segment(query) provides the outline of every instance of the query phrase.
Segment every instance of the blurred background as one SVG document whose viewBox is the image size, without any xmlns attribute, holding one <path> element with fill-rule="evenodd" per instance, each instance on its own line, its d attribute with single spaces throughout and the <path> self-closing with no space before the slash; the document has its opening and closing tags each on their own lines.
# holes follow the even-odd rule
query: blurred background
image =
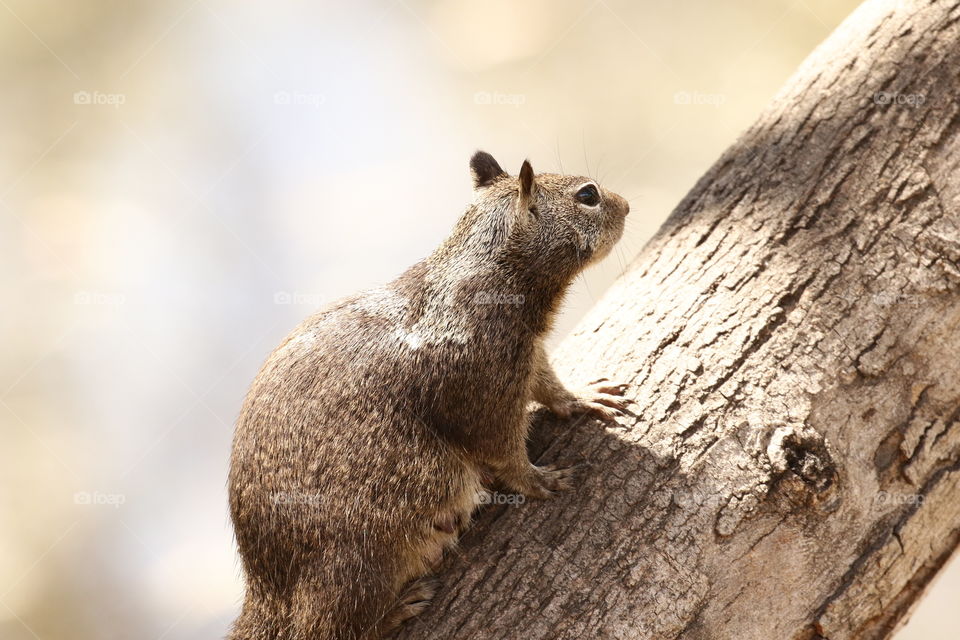
<svg viewBox="0 0 960 640">
<path fill-rule="evenodd" d="M 196 639 L 221 637 L 237 610 L 242 586 L 226 509 L 225 485 L 232 427 L 244 392 L 266 355 L 299 320 L 330 299 L 390 279 L 430 251 L 444 236 L 471 197 L 467 160 L 476 147 L 489 150 L 513 173 L 528 156 L 537 170 L 589 174 L 630 199 L 633 212 L 619 250 L 577 282 L 557 333 L 560 338 L 591 305 L 705 170 L 752 120 L 806 55 L 858 4 L 855 0 L 682 0 L 650 2 L 619 0 L 415 0 L 332 2 L 177 0 L 171 2 L 0 0 L 0 136 L 0 293 L 8 311 L 0 317 L 4 355 L 0 365 L 0 633 L 3 639 Z M 955 574 L 943 577 L 898 639 L 955 638 L 960 583 Z"/>
</svg>

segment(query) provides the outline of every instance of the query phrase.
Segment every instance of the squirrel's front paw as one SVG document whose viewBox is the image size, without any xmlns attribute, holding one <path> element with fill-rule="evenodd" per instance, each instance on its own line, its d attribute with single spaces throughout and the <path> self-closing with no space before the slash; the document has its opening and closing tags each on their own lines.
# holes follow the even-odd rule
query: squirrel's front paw
<svg viewBox="0 0 960 640">
<path fill-rule="evenodd" d="M 572 489 L 574 485 L 574 467 L 559 468 L 549 465 L 547 466 L 533 466 L 529 481 L 522 491 L 525 496 L 536 499 L 546 499 L 552 497 L 558 492 Z"/>
<path fill-rule="evenodd" d="M 505 477 L 501 479 L 506 486 L 528 498 L 537 499 L 546 499 L 554 496 L 557 492 L 569 490 L 574 486 L 574 467 L 558 468 L 551 465 L 545 466 L 529 465 L 528 469 L 523 472 L 522 477 Z"/>
<path fill-rule="evenodd" d="M 573 398 L 559 402 L 549 407 L 552 412 L 562 418 L 568 418 L 576 414 L 591 413 L 605 420 L 612 421 L 617 417 L 623 415 L 625 408 L 632 402 L 623 395 L 627 386 L 623 384 L 617 385 L 606 379 L 602 379 L 573 394 Z"/>
</svg>

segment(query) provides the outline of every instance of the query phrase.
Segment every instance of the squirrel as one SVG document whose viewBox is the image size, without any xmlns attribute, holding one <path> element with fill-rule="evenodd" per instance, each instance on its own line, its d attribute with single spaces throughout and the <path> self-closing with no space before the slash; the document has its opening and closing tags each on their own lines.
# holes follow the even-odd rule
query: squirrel
<svg viewBox="0 0 960 640">
<path fill-rule="evenodd" d="M 607 255 L 623 233 L 629 203 L 588 178 L 555 174 L 536 174 L 525 160 L 517 177 L 509 176 L 490 154 L 480 151 L 470 158 L 475 197 L 440 248 L 388 284 L 338 301 L 305 320 L 271 354 L 249 389 L 236 425 L 229 476 L 229 506 L 246 583 L 243 606 L 229 636 L 231 640 L 371 640 L 383 636 L 426 608 L 436 588 L 430 575 L 466 527 L 492 481 L 525 497 L 546 498 L 573 485 L 572 469 L 533 465 L 527 456 L 528 404 L 534 400 L 561 417 L 590 412 L 610 421 L 625 409 L 624 386 L 601 380 L 576 393 L 565 389 L 548 361 L 544 341 L 566 290 L 578 272 Z"/>
</svg>

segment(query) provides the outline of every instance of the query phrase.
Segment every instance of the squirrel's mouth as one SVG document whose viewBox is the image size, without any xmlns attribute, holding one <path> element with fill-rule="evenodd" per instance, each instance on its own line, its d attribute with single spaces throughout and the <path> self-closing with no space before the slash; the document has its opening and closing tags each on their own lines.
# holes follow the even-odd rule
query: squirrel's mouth
<svg viewBox="0 0 960 640">
<path fill-rule="evenodd" d="M 595 264 L 607 257 L 612 251 L 613 248 L 622 237 L 625 229 L 625 217 L 630 207 L 616 211 L 620 215 L 615 216 L 611 216 L 611 222 L 604 230 L 603 234 L 594 245 L 588 259 L 584 261 L 583 267 Z"/>
</svg>

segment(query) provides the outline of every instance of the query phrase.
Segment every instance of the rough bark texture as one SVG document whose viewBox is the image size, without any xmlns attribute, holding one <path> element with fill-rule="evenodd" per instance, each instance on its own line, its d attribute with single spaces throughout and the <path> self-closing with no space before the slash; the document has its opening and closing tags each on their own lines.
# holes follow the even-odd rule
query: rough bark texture
<svg viewBox="0 0 960 640">
<path fill-rule="evenodd" d="M 538 418 L 534 454 L 544 461 L 585 462 L 579 488 L 553 501 L 485 510 L 441 573 L 442 586 L 431 610 L 399 635 L 403 638 L 579 638 L 839 639 L 888 637 L 960 542 L 960 238 L 957 213 L 960 200 L 960 1 L 870 1 L 857 11 L 809 58 L 762 116 L 695 186 L 656 236 L 555 357 L 568 382 L 585 382 L 602 375 L 630 384 L 636 415 L 618 428 L 587 420 L 573 426 Z"/>
</svg>

